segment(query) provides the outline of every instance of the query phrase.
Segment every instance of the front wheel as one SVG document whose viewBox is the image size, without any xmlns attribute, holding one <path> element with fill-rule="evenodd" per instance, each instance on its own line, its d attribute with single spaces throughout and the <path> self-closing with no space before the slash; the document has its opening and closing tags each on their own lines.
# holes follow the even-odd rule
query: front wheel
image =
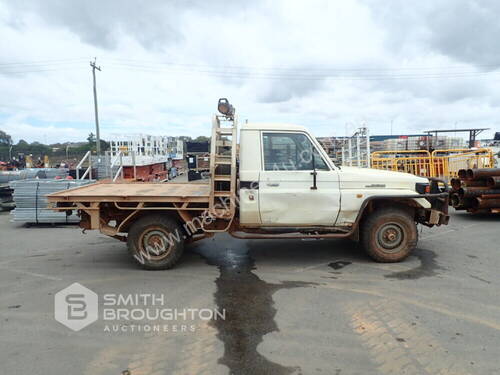
<svg viewBox="0 0 500 375">
<path fill-rule="evenodd" d="M 136 262 L 144 268 L 150 270 L 162 270 L 172 268 L 180 258 L 184 249 L 184 234 L 179 224 L 174 220 L 168 216 L 155 214 L 145 216 L 137 220 L 132 226 L 129 231 L 127 241 L 128 250 Z"/>
<path fill-rule="evenodd" d="M 406 258 L 416 246 L 418 239 L 418 234 L 416 224 L 412 216 L 406 211 L 402 209 L 391 208 L 389 209 L 382 209 L 371 214 L 362 224 L 362 243 L 368 255 L 378 262 L 399 262 Z"/>
</svg>

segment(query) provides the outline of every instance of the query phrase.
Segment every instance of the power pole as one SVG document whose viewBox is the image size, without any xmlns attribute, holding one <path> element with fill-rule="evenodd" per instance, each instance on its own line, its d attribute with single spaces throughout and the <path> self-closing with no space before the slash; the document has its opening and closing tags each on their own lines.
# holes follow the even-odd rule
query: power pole
<svg viewBox="0 0 500 375">
<path fill-rule="evenodd" d="M 93 62 L 91 60 L 90 65 L 92 67 L 93 79 L 93 89 L 94 101 L 95 113 L 96 135 L 96 151 L 97 155 L 100 155 L 101 150 L 100 149 L 100 132 L 99 128 L 98 111 L 97 99 L 96 86 L 96 78 L 95 71 L 96 69 L 100 71 L 101 71 L 101 67 L 96 66 L 96 57 Z"/>
</svg>

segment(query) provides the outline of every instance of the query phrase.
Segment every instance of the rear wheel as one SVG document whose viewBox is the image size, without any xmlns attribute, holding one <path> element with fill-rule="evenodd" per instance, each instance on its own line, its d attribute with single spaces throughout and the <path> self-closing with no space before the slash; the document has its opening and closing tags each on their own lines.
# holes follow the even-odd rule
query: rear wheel
<svg viewBox="0 0 500 375">
<path fill-rule="evenodd" d="M 416 246 L 418 239 L 418 234 L 415 221 L 411 215 L 403 209 L 392 208 L 390 209 L 382 209 L 371 214 L 364 222 L 362 226 L 362 243 L 367 253 L 375 260 L 379 262 L 398 262 L 406 258 Z"/>
<path fill-rule="evenodd" d="M 148 215 L 137 220 L 131 227 L 128 234 L 127 245 L 130 253 L 138 264 L 145 269 L 154 270 L 162 270 L 172 268 L 180 258 L 184 249 L 184 235 L 179 224 L 170 217 L 163 215 Z"/>
</svg>

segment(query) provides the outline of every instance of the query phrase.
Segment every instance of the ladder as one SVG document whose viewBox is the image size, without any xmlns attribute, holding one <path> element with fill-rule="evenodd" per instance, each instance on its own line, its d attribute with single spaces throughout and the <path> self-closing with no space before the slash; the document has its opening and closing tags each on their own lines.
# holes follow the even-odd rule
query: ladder
<svg viewBox="0 0 500 375">
<path fill-rule="evenodd" d="M 235 215 L 236 209 L 236 180 L 237 168 L 236 164 L 237 154 L 237 120 L 235 116 L 214 115 L 212 123 L 211 153 L 210 160 L 210 191 L 208 213 L 212 219 L 210 225 L 204 220 L 203 230 L 207 232 L 222 232 L 227 230 L 231 224 Z"/>
</svg>

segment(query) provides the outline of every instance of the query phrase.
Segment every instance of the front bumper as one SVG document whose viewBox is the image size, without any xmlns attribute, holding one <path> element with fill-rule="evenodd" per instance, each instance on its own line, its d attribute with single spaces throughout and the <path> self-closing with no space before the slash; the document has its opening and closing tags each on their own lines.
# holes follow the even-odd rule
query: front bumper
<svg viewBox="0 0 500 375">
<path fill-rule="evenodd" d="M 436 225 L 447 225 L 449 221 L 448 209 L 449 203 L 449 199 L 448 186 L 446 182 L 440 179 L 433 178 L 429 178 L 430 184 L 430 194 L 419 194 L 419 198 L 425 198 L 431 204 L 431 208 L 423 209 L 419 216 L 421 220 L 418 221 L 425 225 L 431 226 Z"/>
</svg>

